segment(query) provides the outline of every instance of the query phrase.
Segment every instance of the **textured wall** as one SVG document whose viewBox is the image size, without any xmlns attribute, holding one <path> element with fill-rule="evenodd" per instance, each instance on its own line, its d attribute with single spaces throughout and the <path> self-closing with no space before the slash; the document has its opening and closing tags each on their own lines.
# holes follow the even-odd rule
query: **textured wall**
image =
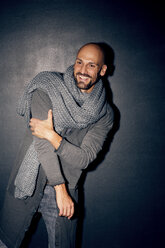
<svg viewBox="0 0 165 248">
<path fill-rule="evenodd" d="M 82 248 L 130 248 L 134 247 L 147 248 L 158 248 L 164 247 L 165 243 L 161 245 L 163 241 L 164 225 L 164 168 L 163 164 L 164 160 L 164 114 L 163 109 L 164 83 L 163 79 L 164 73 L 163 54 L 165 50 L 164 42 L 163 12 L 159 2 L 155 3 L 144 1 L 108 1 L 80 1 L 34 0 L 8 1 L 1 2 L 0 15 L 0 110 L 1 117 L 0 122 L 0 198 L 2 203 L 4 192 L 12 165 L 23 133 L 24 123 L 22 119 L 17 116 L 15 110 L 18 97 L 25 84 L 37 73 L 43 70 L 53 70 L 62 71 L 73 62 L 78 48 L 83 44 L 91 41 L 100 42 L 105 42 L 111 46 L 115 53 L 115 71 L 113 77 L 108 77 L 113 95 L 113 101 L 120 113 L 120 126 L 104 159 L 99 166 L 92 166 L 84 180 L 84 218 L 82 244 Z M 44 226 L 41 220 L 38 228 L 31 241 L 30 248 L 46 248 L 46 236 Z"/>
</svg>

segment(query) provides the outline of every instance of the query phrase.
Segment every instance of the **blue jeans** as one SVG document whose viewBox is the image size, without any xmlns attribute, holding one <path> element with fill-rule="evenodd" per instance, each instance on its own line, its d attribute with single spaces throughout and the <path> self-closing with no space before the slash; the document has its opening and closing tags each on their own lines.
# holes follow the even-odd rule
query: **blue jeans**
<svg viewBox="0 0 165 248">
<path fill-rule="evenodd" d="M 56 201 L 56 197 L 54 188 L 51 186 L 46 186 L 45 188 L 43 197 L 40 204 L 39 209 L 38 211 L 41 212 L 44 221 L 47 229 L 48 235 L 49 248 L 74 248 L 75 246 L 76 236 L 77 218 L 75 218 L 75 217 L 70 220 L 69 220 L 65 217 L 61 217 L 59 216 L 59 212 Z M 71 193 L 75 194 L 72 196 L 77 199 L 77 193 L 78 192 L 74 191 Z"/>
</svg>

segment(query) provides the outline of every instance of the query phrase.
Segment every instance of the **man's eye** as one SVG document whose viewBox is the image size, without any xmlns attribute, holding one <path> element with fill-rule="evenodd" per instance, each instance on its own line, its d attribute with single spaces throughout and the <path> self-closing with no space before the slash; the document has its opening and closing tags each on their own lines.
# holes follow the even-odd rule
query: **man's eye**
<svg viewBox="0 0 165 248">
<path fill-rule="evenodd" d="M 90 67 L 95 68 L 95 65 L 93 64 L 91 64 Z"/>
<path fill-rule="evenodd" d="M 81 64 L 81 61 L 77 61 L 77 64 Z"/>
</svg>

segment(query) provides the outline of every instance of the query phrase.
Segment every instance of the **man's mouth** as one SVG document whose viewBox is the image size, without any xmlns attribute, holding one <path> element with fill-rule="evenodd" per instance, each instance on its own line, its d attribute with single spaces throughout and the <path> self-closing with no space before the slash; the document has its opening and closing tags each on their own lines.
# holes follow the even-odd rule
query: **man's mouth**
<svg viewBox="0 0 165 248">
<path fill-rule="evenodd" d="M 91 77 L 88 75 L 77 73 L 77 75 L 80 81 L 84 82 L 88 81 Z"/>
<path fill-rule="evenodd" d="M 89 77 L 79 75 L 80 80 L 85 81 L 89 79 Z"/>
</svg>

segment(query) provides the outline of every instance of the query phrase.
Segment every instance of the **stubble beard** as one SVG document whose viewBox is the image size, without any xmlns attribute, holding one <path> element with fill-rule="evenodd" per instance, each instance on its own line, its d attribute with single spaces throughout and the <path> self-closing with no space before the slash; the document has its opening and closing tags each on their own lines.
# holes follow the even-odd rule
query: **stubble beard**
<svg viewBox="0 0 165 248">
<path fill-rule="evenodd" d="M 77 87 L 82 90 L 89 90 L 92 86 L 96 84 L 99 79 L 99 77 L 97 77 L 97 78 L 93 83 L 92 80 L 88 81 L 90 82 L 86 84 L 82 81 L 78 81 L 76 77 L 78 75 L 77 73 L 76 76 L 74 74 L 74 79 Z M 91 79 L 89 76 L 88 77 Z"/>
</svg>

